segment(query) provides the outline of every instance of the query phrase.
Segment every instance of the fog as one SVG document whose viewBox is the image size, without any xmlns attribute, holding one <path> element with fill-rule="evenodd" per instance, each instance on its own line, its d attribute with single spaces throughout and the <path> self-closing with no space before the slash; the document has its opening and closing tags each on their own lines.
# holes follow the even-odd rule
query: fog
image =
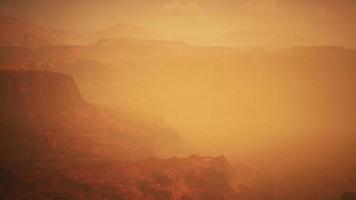
<svg viewBox="0 0 356 200">
<path fill-rule="evenodd" d="M 10 110 L 21 106 L 13 105 L 5 110 L 16 117 L 24 115 L 24 119 L 6 119 L 0 128 L 7 130 L 7 123 L 28 129 L 34 133 L 46 133 L 44 138 L 51 138 L 41 125 L 48 126 L 60 133 L 65 132 L 63 141 L 69 141 L 69 155 L 78 153 L 76 148 L 71 149 L 78 140 L 78 147 L 99 152 L 98 157 L 107 159 L 108 154 L 120 161 L 135 161 L 155 157 L 167 159 L 192 155 L 221 156 L 216 161 L 223 163 L 225 156 L 243 177 L 253 175 L 253 192 L 257 191 L 266 199 L 337 199 L 345 191 L 356 192 L 356 42 L 355 38 L 356 4 L 352 1 L 296 1 L 216 0 L 124 1 L 46 1 L 38 0 L 24 1 L 0 1 L 0 69 L 26 71 L 9 77 L 8 72 L 3 73 L 2 92 L 8 96 L 9 102 L 19 102 L 29 109 L 24 111 Z M 70 94 L 65 86 L 57 88 L 55 104 L 42 102 L 52 101 L 51 88 L 44 89 L 43 80 L 54 88 L 61 83 L 58 77 L 66 80 L 83 108 L 74 111 L 60 110 L 58 104 L 65 101 Z M 53 105 L 55 112 L 45 115 L 49 119 L 36 119 L 36 108 L 42 104 Z M 66 75 L 46 73 L 30 75 L 26 70 L 41 71 L 45 70 Z M 90 144 L 77 139 L 89 136 Z M 67 139 L 67 133 L 82 135 Z M 57 141 L 45 147 L 56 149 Z M 193 156 L 188 158 L 194 160 L 210 160 Z M 35 76 L 35 82 L 28 81 L 27 76 Z M 83 150 L 85 159 L 91 155 Z M 32 86 L 36 92 L 28 95 Z M 55 78 L 42 79 L 49 74 Z M 38 105 L 30 106 L 34 101 L 39 101 Z M 240 191 L 250 191 L 247 186 Z M 248 170 L 242 171 L 242 163 Z M 139 166 L 151 166 L 146 163 Z"/>
<path fill-rule="evenodd" d="M 311 56 L 289 50 L 281 51 L 257 51 L 239 52 L 234 55 L 215 55 L 211 53 L 203 52 L 198 55 L 187 55 L 184 48 L 168 55 L 159 55 L 120 72 L 118 77 L 112 77 L 119 82 L 117 96 L 108 99 L 113 104 L 120 102 L 128 98 L 138 107 L 161 116 L 179 131 L 183 138 L 188 141 L 197 142 L 205 148 L 219 148 L 221 153 L 223 148 L 240 151 L 240 146 L 256 150 L 277 144 L 302 141 L 309 138 L 332 137 L 339 138 L 341 134 L 352 134 L 355 129 L 355 114 L 354 109 L 355 103 L 354 52 L 338 55 L 332 54 L 328 59 L 318 55 L 324 49 L 314 48 Z M 339 51 L 343 49 L 335 49 L 335 54 Z"/>
</svg>

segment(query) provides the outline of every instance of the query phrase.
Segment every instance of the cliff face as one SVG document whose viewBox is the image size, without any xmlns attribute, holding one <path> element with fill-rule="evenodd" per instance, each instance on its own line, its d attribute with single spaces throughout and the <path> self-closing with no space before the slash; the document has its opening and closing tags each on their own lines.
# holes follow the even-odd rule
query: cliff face
<svg viewBox="0 0 356 200">
<path fill-rule="evenodd" d="M 88 104 L 83 100 L 73 79 L 69 76 L 63 74 L 46 71 L 8 70 L 0 70 L 0 122 L 0 136 L 2 140 L 0 144 L 0 156 L 20 158 L 46 162 L 49 159 L 59 161 L 65 159 L 93 159 L 136 160 L 155 155 L 168 154 L 177 149 L 181 141 L 177 132 L 171 127 L 158 124 L 149 125 L 145 121 L 132 119 L 124 114 L 109 110 L 96 105 Z"/>
<path fill-rule="evenodd" d="M 87 103 L 83 100 L 73 79 L 69 76 L 62 74 L 46 71 L 1 70 L 0 75 L 0 147 L 0 157 L 12 160 L 26 160 L 45 163 L 50 161 L 66 163 L 80 160 L 97 159 L 134 160 L 140 158 L 145 158 L 153 155 L 153 142 L 150 135 L 144 131 L 129 124 L 114 112 Z"/>
<path fill-rule="evenodd" d="M 85 104 L 81 97 L 78 89 L 73 79 L 69 76 L 57 73 L 46 71 L 22 71 L 0 70 L 0 107 L 2 111 L 17 111 L 21 112 L 28 111 L 47 111 L 64 110 Z"/>
</svg>

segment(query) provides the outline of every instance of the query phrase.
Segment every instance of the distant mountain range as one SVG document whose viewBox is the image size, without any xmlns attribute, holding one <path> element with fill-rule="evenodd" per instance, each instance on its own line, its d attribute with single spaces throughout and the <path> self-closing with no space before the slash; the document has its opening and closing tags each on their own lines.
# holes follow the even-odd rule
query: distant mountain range
<svg viewBox="0 0 356 200">
<path fill-rule="evenodd" d="M 94 34 L 83 34 L 60 30 L 52 29 L 29 23 L 16 18 L 2 17 L 0 20 L 0 46 L 24 46 L 30 48 L 38 48 L 43 46 L 56 45 L 72 45 L 90 43 L 102 39 L 127 38 L 131 38 L 154 39 L 159 37 L 159 34 L 146 28 L 138 26 L 126 24 L 119 24 L 96 31 Z"/>
<path fill-rule="evenodd" d="M 139 26 L 132 25 L 128 24 L 117 24 L 113 26 L 112 26 L 99 30 L 95 32 L 94 37 L 98 39 L 113 38 L 138 38 L 153 39 L 157 39 L 159 38 L 159 34 L 152 30 Z"/>
<path fill-rule="evenodd" d="M 16 18 L 2 17 L 0 20 L 0 46 L 25 46 L 31 48 L 36 48 L 51 45 L 72 45 L 93 43 L 94 42 L 103 39 L 119 39 L 126 38 L 149 39 L 160 40 L 160 34 L 155 31 L 145 27 L 128 24 L 118 24 L 98 30 L 91 34 L 87 33 L 84 34 L 61 30 L 52 29 L 32 24 Z M 218 38 L 214 39 L 212 38 L 209 43 L 218 45 L 219 46 L 252 46 L 275 47 L 310 46 L 316 46 L 321 45 L 321 43 L 312 39 L 292 34 L 271 32 L 256 30 L 242 30 L 225 34 Z"/>
<path fill-rule="evenodd" d="M 67 30 L 54 29 L 30 23 L 21 19 L 10 17 L 0 17 L 0 46 L 25 46 L 29 48 L 38 48 L 43 46 L 56 45 L 81 45 L 93 43 L 99 40 L 133 38 L 137 39 L 156 40 L 164 40 L 161 34 L 154 30 L 142 26 L 130 24 L 117 24 L 97 30 L 91 33 L 87 32 L 78 32 Z M 226 33 L 218 37 L 207 38 L 206 45 L 210 46 L 243 47 L 289 48 L 296 46 L 340 46 L 345 45 L 352 48 L 351 44 L 348 45 L 342 42 L 338 42 L 333 39 L 326 37 L 314 38 L 303 35 L 293 34 L 282 32 L 277 32 L 262 30 L 245 29 L 247 30 L 239 30 Z M 175 40 L 185 42 L 183 39 L 179 39 L 179 34 Z"/>
<path fill-rule="evenodd" d="M 255 30 L 242 30 L 237 32 L 228 33 L 217 39 L 217 43 L 226 46 L 244 46 L 242 47 L 250 46 L 273 47 L 282 47 L 303 46 L 315 46 L 320 45 L 317 41 L 307 38 L 301 36 L 288 34 L 284 33 L 278 33 L 265 31 Z"/>
</svg>

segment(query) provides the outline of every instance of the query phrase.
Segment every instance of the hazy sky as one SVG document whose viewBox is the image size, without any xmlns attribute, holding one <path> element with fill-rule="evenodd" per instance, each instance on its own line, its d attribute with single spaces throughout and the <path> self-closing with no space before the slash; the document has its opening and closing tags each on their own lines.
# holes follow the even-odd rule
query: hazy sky
<svg viewBox="0 0 356 200">
<path fill-rule="evenodd" d="M 129 23 L 143 25 L 168 35 L 187 37 L 198 37 L 202 35 L 213 36 L 232 31 L 249 29 L 294 34 L 310 38 L 317 38 L 321 40 L 328 40 L 332 43 L 356 44 L 356 4 L 356 0 L 51 0 L 0 0 L 0 14 L 20 17 L 36 23 L 58 28 L 85 30 L 92 30 L 118 23 Z"/>
</svg>

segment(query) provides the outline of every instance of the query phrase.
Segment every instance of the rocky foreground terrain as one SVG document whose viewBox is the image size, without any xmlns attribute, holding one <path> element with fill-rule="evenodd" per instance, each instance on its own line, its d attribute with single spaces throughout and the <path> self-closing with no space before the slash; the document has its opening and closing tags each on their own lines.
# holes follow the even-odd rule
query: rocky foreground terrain
<svg viewBox="0 0 356 200">
<path fill-rule="evenodd" d="M 185 159 L 174 158 L 165 160 L 161 159 L 150 159 L 138 162 L 88 162 L 82 163 L 69 167 L 57 169 L 47 166 L 31 166 L 26 163 L 26 167 L 19 168 L 13 167 L 10 169 L 5 167 L 1 167 L 0 192 L 2 199 L 122 199 L 143 200 L 150 199 L 171 200 L 180 199 L 185 200 L 248 199 L 261 199 L 261 197 L 256 195 L 245 186 L 241 185 L 235 185 L 234 179 L 231 173 L 231 168 L 224 157 L 209 157 L 191 156 Z"/>
<path fill-rule="evenodd" d="M 82 98 L 73 79 L 69 76 L 48 71 L 2 70 L 0 74 L 0 104 L 1 110 L 0 119 L 0 199 L 128 199 L 137 200 L 155 199 L 170 200 L 180 199 L 184 200 L 193 199 L 209 200 L 222 199 L 260 199 L 259 195 L 253 191 L 253 178 L 247 171 L 240 170 L 241 174 L 234 170 L 223 156 L 217 157 L 205 157 L 194 155 L 187 158 L 156 159 L 159 149 L 155 148 L 157 141 L 164 141 L 165 145 L 175 146 L 179 144 L 170 142 L 161 138 L 175 138 L 169 141 L 179 141 L 179 135 L 170 129 L 160 135 L 152 132 L 152 129 L 144 129 L 123 119 L 116 113 L 97 106 L 86 103 Z"/>
</svg>

